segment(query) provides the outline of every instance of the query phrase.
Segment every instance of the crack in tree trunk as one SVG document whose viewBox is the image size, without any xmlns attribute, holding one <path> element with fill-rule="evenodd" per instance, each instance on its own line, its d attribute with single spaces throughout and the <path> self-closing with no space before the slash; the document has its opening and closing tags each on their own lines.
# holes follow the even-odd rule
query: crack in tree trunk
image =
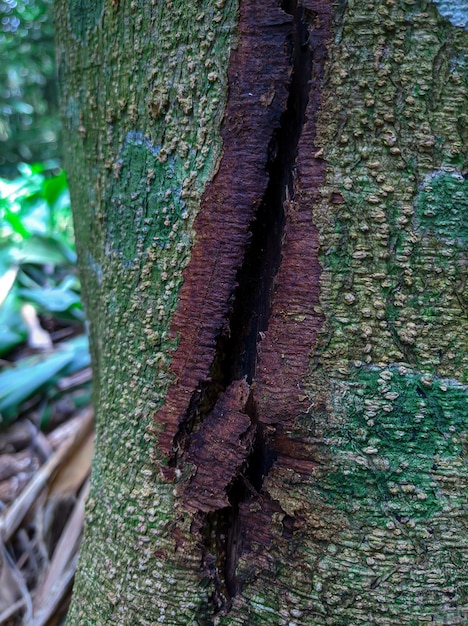
<svg viewBox="0 0 468 626">
<path fill-rule="evenodd" d="M 275 438 L 265 433 L 265 420 L 255 401 L 256 371 L 259 345 L 268 329 L 275 289 L 275 279 L 281 266 L 286 220 L 285 210 L 293 208 L 297 184 L 295 168 L 299 142 L 305 122 L 314 65 L 311 29 L 317 14 L 296 0 L 284 0 L 280 10 L 272 8 L 265 30 L 271 28 L 274 33 L 271 37 L 281 71 L 274 89 L 265 92 L 265 84 L 258 92 L 260 107 L 270 112 L 270 124 L 258 123 L 258 141 L 264 145 L 253 167 L 264 171 L 263 198 L 242 193 L 239 212 L 243 202 L 249 205 L 244 215 L 251 218 L 244 222 L 243 244 L 237 253 L 236 270 L 213 347 L 211 364 L 206 376 L 193 384 L 186 410 L 178 419 L 177 428 L 167 429 L 173 436 L 166 475 L 181 479 L 179 489 L 186 507 L 195 513 L 193 531 L 201 534 L 203 571 L 215 583 L 210 606 L 200 609 L 205 613 L 227 612 L 240 586 L 236 572 L 242 542 L 243 524 L 239 506 L 259 498 L 264 478 L 277 458 Z M 223 176 L 222 168 L 232 145 L 238 142 L 236 125 L 229 127 L 239 103 L 229 106 L 236 97 L 234 93 L 228 103 L 224 133 L 225 153 L 214 187 Z M 240 51 L 237 57 L 242 57 L 243 18 L 255 29 L 256 9 L 247 1 L 241 8 Z M 181 379 L 191 357 L 182 349 L 184 364 L 180 369 Z M 247 63 L 256 63 L 254 49 L 247 52 Z M 203 311 L 210 296 L 205 296 L 201 306 Z M 216 267 L 220 262 L 217 257 L 209 260 Z M 181 406 L 180 394 L 172 406 Z M 263 109 L 258 114 L 269 121 Z M 249 80 L 255 80 L 255 73 L 251 73 Z"/>
<path fill-rule="evenodd" d="M 281 116 L 280 125 L 269 143 L 267 168 L 269 180 L 264 196 L 251 225 L 251 239 L 236 278 L 238 285 L 235 291 L 228 331 L 218 338 L 216 356 L 212 369 L 211 380 L 199 394 L 199 398 L 207 402 L 204 408 L 208 415 L 214 409 L 213 396 L 216 400 L 235 381 L 245 380 L 250 385 L 254 384 L 257 358 L 257 347 L 267 329 L 271 310 L 275 277 L 280 266 L 285 220 L 285 203 L 294 200 L 294 182 L 297 147 L 304 123 L 309 93 L 312 68 L 312 53 L 309 41 L 308 11 L 294 1 L 282 2 L 282 8 L 293 17 L 293 26 L 288 42 L 292 71 L 286 108 Z M 216 582 L 212 600 L 214 612 L 228 609 L 239 588 L 236 573 L 242 530 L 239 513 L 239 504 L 257 498 L 264 479 L 276 458 L 276 450 L 267 444 L 261 419 L 255 404 L 254 395 L 251 391 L 243 409 L 250 419 L 251 438 L 249 452 L 227 489 L 229 505 L 208 514 L 204 525 L 205 549 L 204 562 L 217 563 L 213 576 Z"/>
<path fill-rule="evenodd" d="M 219 338 L 227 333 L 238 272 L 242 264 L 251 235 L 250 228 L 268 185 L 269 144 L 286 106 L 291 69 L 285 44 L 291 31 L 291 17 L 279 8 L 276 0 L 269 0 L 261 7 L 252 0 L 246 0 L 240 5 L 238 46 L 232 51 L 228 75 L 229 95 L 221 131 L 224 149 L 217 174 L 206 190 L 194 226 L 197 235 L 190 262 L 184 272 L 184 280 L 171 329 L 173 336 L 179 338 L 178 347 L 173 356 L 171 369 L 174 380 L 163 407 L 155 415 L 164 428 L 158 440 L 160 448 L 171 461 L 169 465 L 175 466 L 185 447 L 185 439 L 198 428 L 201 414 L 208 416 L 231 374 L 218 372 L 223 341 Z"/>
<path fill-rule="evenodd" d="M 268 164 L 269 183 L 252 227 L 252 238 L 238 276 L 238 283 L 231 320 L 226 363 L 232 379 L 246 378 L 249 383 L 254 384 L 257 359 L 257 347 L 267 329 L 271 311 L 275 280 L 280 264 L 285 221 L 285 203 L 294 200 L 294 181 L 298 142 L 303 128 L 309 95 L 312 66 L 312 52 L 309 41 L 308 11 L 295 0 L 282 2 L 282 8 L 293 17 L 293 28 L 289 40 L 292 70 L 286 110 L 282 114 L 279 128 L 275 133 L 269 145 L 270 160 Z M 275 461 L 277 454 L 265 437 L 262 416 L 258 413 L 253 392 L 245 408 L 256 431 L 250 453 L 228 491 L 230 501 L 225 573 L 227 590 L 230 598 L 236 595 L 239 584 L 236 577 L 236 569 L 242 529 L 239 516 L 239 504 L 258 496 L 265 477 Z"/>
<path fill-rule="evenodd" d="M 436 3 L 352 3 L 323 0 L 211 0 L 205 3 L 119 3 L 87 25 L 79 38 L 67 3 L 57 2 L 64 126 L 69 134 L 68 157 L 84 290 L 91 319 L 91 341 L 97 381 L 98 443 L 85 535 L 70 623 L 214 624 L 293 623 L 386 623 L 390 614 L 401 622 L 463 620 L 465 603 L 462 561 L 468 547 L 463 533 L 466 437 L 466 335 L 463 230 L 462 132 L 459 121 L 466 108 L 462 76 L 466 32 L 439 15 Z"/>
</svg>

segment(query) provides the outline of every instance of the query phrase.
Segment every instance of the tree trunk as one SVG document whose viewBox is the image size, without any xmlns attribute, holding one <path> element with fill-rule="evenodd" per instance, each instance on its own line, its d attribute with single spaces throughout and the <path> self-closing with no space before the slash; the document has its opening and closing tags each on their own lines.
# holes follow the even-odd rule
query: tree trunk
<svg viewBox="0 0 468 626">
<path fill-rule="evenodd" d="M 98 437 L 86 529 L 68 624 L 225 625 L 463 624 L 468 620 L 467 585 L 466 435 L 467 431 L 467 185 L 464 178 L 467 104 L 467 14 L 462 2 L 407 0 L 328 1 L 324 0 L 227 0 L 81 1 L 57 2 L 57 41 L 66 155 L 93 358 Z"/>
</svg>

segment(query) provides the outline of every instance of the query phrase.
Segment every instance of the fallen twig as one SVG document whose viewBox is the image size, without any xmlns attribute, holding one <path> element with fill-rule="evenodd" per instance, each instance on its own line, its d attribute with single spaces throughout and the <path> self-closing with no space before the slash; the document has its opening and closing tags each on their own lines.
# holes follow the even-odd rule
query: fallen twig
<svg viewBox="0 0 468 626">
<path fill-rule="evenodd" d="M 86 409 L 80 414 L 81 420 L 76 424 L 76 428 L 60 447 L 37 472 L 25 488 L 17 498 L 0 516 L 0 538 L 3 543 L 6 543 L 17 529 L 34 502 L 38 495 L 46 485 L 63 460 L 76 448 L 91 429 L 93 424 L 93 413 L 92 409 Z"/>
</svg>

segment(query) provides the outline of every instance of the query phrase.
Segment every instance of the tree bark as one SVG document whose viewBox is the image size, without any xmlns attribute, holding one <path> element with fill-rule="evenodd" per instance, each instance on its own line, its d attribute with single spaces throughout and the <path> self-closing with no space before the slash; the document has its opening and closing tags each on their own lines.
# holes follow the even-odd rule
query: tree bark
<svg viewBox="0 0 468 626">
<path fill-rule="evenodd" d="M 56 2 L 57 41 L 66 155 L 85 303 L 90 326 L 98 433 L 87 519 L 69 624 L 333 625 L 344 624 L 461 624 L 468 620 L 466 466 L 468 337 L 466 133 L 467 15 L 461 3 L 383 0 L 332 2 L 328 0 L 200 0 L 66 2 Z"/>
</svg>

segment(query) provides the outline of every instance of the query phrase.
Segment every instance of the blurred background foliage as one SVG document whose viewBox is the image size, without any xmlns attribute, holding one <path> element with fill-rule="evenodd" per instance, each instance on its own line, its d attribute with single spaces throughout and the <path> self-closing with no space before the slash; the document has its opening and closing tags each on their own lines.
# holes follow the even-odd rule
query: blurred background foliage
<svg viewBox="0 0 468 626">
<path fill-rule="evenodd" d="M 0 625 L 60 624 L 68 605 L 78 546 L 77 537 L 83 522 L 83 506 L 93 447 L 91 398 L 92 374 L 77 270 L 72 218 L 66 176 L 60 165 L 59 128 L 53 32 L 52 0 L 0 0 L 0 527 L 12 532 L 2 534 L 0 564 Z"/>
<path fill-rule="evenodd" d="M 72 217 L 65 172 L 60 168 L 59 131 L 53 31 L 52 0 L 0 0 L 0 377 L 0 429 L 34 408 L 41 407 L 38 422 L 44 424 L 52 406 L 64 395 L 75 397 L 76 387 L 85 392 L 84 399 L 89 402 L 90 377 L 88 348 L 77 271 Z M 72 380 L 69 379 L 85 369 L 88 373 Z M 64 390 L 63 379 L 68 381 Z"/>
<path fill-rule="evenodd" d="M 57 383 L 81 370 L 89 367 L 88 345 L 83 326 L 84 316 L 80 299 L 80 285 L 76 270 L 76 258 L 71 210 L 65 172 L 56 167 L 53 161 L 34 165 L 18 164 L 20 174 L 14 179 L 0 179 L 0 427 L 16 419 L 24 408 L 24 402 L 34 397 L 40 398 L 44 409 L 57 397 Z M 89 375 L 85 380 L 79 379 L 77 386 L 81 387 L 84 381 L 87 388 L 85 396 L 89 402 Z M 40 422 L 44 422 L 45 414 L 43 410 Z"/>
<path fill-rule="evenodd" d="M 59 129 L 53 34 L 52 0 L 0 0 L 0 177 L 14 178 L 17 174 L 16 164 L 20 162 L 31 163 L 59 157 Z"/>
</svg>

